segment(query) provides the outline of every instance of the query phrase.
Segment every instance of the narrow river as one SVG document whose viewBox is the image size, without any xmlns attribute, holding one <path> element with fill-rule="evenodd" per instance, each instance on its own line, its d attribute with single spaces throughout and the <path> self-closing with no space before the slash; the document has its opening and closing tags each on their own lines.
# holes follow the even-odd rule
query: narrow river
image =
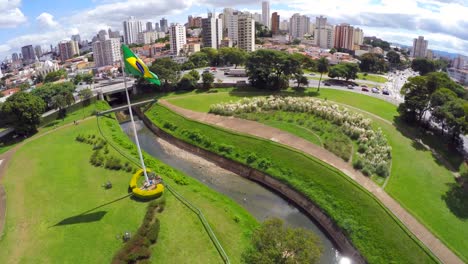
<svg viewBox="0 0 468 264">
<path fill-rule="evenodd" d="M 339 263 L 341 259 L 342 263 L 348 263 L 346 258 L 341 258 L 338 251 L 336 250 L 331 242 L 312 220 L 285 199 L 266 188 L 258 184 L 217 166 L 213 163 L 179 148 L 157 137 L 140 121 L 136 121 L 141 148 L 151 155 L 174 168 L 183 172 L 187 175 L 196 179 L 207 186 L 229 197 L 242 206 L 254 216 L 260 222 L 268 218 L 274 217 L 282 219 L 289 225 L 295 227 L 300 227 L 312 230 L 321 240 L 324 250 L 320 263 L 323 264 L 332 264 Z M 134 139 L 130 122 L 121 124 L 122 128 L 133 141 Z"/>
</svg>

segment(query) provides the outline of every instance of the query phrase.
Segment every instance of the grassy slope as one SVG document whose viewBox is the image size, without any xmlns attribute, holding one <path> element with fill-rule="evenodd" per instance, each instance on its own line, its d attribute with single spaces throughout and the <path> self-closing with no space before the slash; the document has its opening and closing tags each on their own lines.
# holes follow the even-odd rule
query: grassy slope
<svg viewBox="0 0 468 264">
<path fill-rule="evenodd" d="M 375 125 L 381 127 L 393 149 L 392 172 L 386 191 L 397 200 L 440 238 L 447 245 L 466 261 L 468 261 L 468 221 L 458 218 L 449 210 L 442 197 L 449 189 L 448 184 L 454 183 L 454 178 L 448 169 L 435 161 L 430 151 L 419 148 L 408 138 L 398 131 L 396 127 L 374 118 Z M 321 89 L 319 97 L 356 107 L 379 116 L 389 121 L 393 121 L 398 114 L 395 106 L 382 100 L 368 96 L 350 92 L 328 89 Z M 226 93 L 220 93 L 218 99 L 215 94 L 211 94 L 195 97 L 169 99 L 171 103 L 198 111 L 208 111 L 210 104 L 221 102 L 235 101 L 242 97 L 241 94 L 234 95 Z M 254 96 L 255 92 L 248 95 Z"/>
<path fill-rule="evenodd" d="M 357 79 L 360 80 L 365 80 L 379 83 L 383 83 L 387 82 L 387 78 L 386 78 L 382 76 L 371 74 L 367 74 L 369 75 L 365 76 L 364 73 L 358 73 L 358 75 Z"/>
<path fill-rule="evenodd" d="M 147 114 L 155 123 L 161 126 L 168 121 L 179 128 L 172 134 L 183 139 L 189 140 L 180 132 L 185 129 L 193 131 L 198 131 L 211 142 L 219 145 L 224 143 L 235 147 L 235 151 L 229 157 L 245 163 L 246 156 L 253 152 L 259 157 L 270 159 L 273 165 L 266 171 L 279 179 L 293 186 L 310 197 L 326 211 L 342 226 L 348 228 L 351 237 L 355 244 L 371 263 L 388 263 L 392 261 L 399 263 L 431 263 L 432 259 L 412 239 L 377 202 L 345 176 L 316 160 L 300 153 L 290 150 L 270 141 L 262 140 L 229 132 L 196 122 L 185 119 L 161 106 L 154 106 Z"/>
<path fill-rule="evenodd" d="M 89 120 L 72 127 L 66 128 L 27 144 L 19 150 L 10 164 L 4 181 L 8 197 L 7 201 L 8 205 L 6 234 L 0 242 L 0 258 L 10 263 L 14 262 L 45 263 L 60 259 L 62 263 L 108 263 L 116 251 L 123 244 L 116 238 L 117 234 L 127 231 L 135 232 L 142 220 L 147 205 L 125 198 L 90 212 L 107 212 L 100 221 L 51 227 L 63 219 L 74 216 L 117 199 L 126 195 L 130 175 L 128 173 L 111 171 L 90 166 L 91 146 L 74 142 L 75 136 L 79 133 L 98 133 L 95 120 Z M 161 216 L 161 237 L 154 249 L 153 260 L 162 263 L 168 263 L 169 259 L 183 259 L 189 255 L 196 256 L 202 263 L 221 263 L 220 257 L 196 216 L 167 192 L 167 208 Z M 248 235 L 256 224 L 255 220 L 240 207 L 227 198 L 188 178 L 189 186 L 176 186 L 170 179 L 166 180 L 203 210 L 229 255 L 234 261 L 238 262 L 241 254 L 248 242 Z M 113 184 L 113 188 L 106 191 L 100 186 L 109 179 Z M 233 219 L 236 214 L 242 220 L 238 225 Z M 116 131 L 123 139 L 127 137 L 120 131 Z M 224 223 L 217 226 L 217 221 Z M 90 220 L 93 215 L 87 215 Z M 167 167 L 159 163 L 161 167 Z"/>
</svg>

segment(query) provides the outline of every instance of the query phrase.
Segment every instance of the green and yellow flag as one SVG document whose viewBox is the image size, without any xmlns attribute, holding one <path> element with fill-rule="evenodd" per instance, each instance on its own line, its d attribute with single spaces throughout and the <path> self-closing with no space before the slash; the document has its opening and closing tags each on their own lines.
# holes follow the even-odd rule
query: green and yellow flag
<svg viewBox="0 0 468 264">
<path fill-rule="evenodd" d="M 122 45 L 123 52 L 124 56 L 125 72 L 132 75 L 145 78 L 146 79 L 151 83 L 158 85 L 160 85 L 161 84 L 159 79 L 157 75 L 151 72 L 142 60 L 135 55 L 126 45 Z"/>
</svg>

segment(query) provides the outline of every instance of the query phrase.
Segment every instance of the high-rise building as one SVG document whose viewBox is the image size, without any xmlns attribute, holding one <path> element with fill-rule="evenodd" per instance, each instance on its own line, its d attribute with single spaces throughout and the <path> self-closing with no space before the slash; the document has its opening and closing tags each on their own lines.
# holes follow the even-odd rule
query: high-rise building
<svg viewBox="0 0 468 264">
<path fill-rule="evenodd" d="M 120 38 L 109 38 L 108 34 L 104 34 L 99 36 L 97 41 L 93 42 L 92 48 L 94 60 L 96 67 L 100 67 L 117 64 L 121 59 L 120 42 Z"/>
<path fill-rule="evenodd" d="M 108 34 L 109 38 L 116 38 L 120 39 L 120 32 L 118 31 L 112 31 L 109 27 L 108 32 Z"/>
<path fill-rule="evenodd" d="M 153 23 L 151 22 L 147 22 L 146 25 L 146 31 L 148 32 L 153 31 Z"/>
<path fill-rule="evenodd" d="M 18 53 L 13 53 L 12 56 L 12 61 L 15 62 L 19 60 L 19 56 Z"/>
<path fill-rule="evenodd" d="M 81 54 L 79 52 L 78 42 L 71 40 L 69 41 L 61 41 L 58 45 L 60 55 L 60 59 L 61 61 L 65 61 L 69 59 L 73 58 L 73 56 Z"/>
<path fill-rule="evenodd" d="M 341 24 L 336 26 L 335 26 L 334 47 L 349 50 L 353 50 L 354 44 L 353 39 L 354 41 L 354 28 L 348 24 L 344 23 Z"/>
<path fill-rule="evenodd" d="M 236 45 L 238 41 L 238 19 L 240 12 L 236 10 L 229 8 L 225 8 L 223 12 L 223 22 L 224 36 L 231 40 L 233 45 Z"/>
<path fill-rule="evenodd" d="M 168 23 L 167 19 L 163 18 L 160 21 L 160 30 L 163 32 L 167 32 L 168 30 Z"/>
<path fill-rule="evenodd" d="M 0 78 L 4 77 L 3 76 L 3 74 L 0 66 Z"/>
<path fill-rule="evenodd" d="M 138 43 L 141 44 L 150 44 L 155 42 L 158 38 L 158 33 L 160 33 L 161 32 L 151 31 L 148 31 L 144 32 L 140 32 L 138 35 Z"/>
<path fill-rule="evenodd" d="M 262 4 L 262 22 L 266 27 L 271 28 L 270 19 L 270 8 L 269 1 L 263 1 Z"/>
<path fill-rule="evenodd" d="M 160 24 L 156 22 L 155 25 L 155 31 L 160 32 L 161 30 L 159 25 Z"/>
<path fill-rule="evenodd" d="M 413 44 L 413 50 L 412 54 L 414 58 L 418 58 L 419 57 L 423 58 L 426 57 L 427 49 L 428 45 L 428 41 L 423 39 L 425 38 L 422 36 L 420 36 L 416 39 L 414 39 Z"/>
<path fill-rule="evenodd" d="M 246 51 L 249 52 L 255 51 L 255 21 L 250 14 L 241 14 L 243 15 L 239 15 L 238 22 L 238 45 L 237 43 L 238 48 Z"/>
<path fill-rule="evenodd" d="M 255 22 L 257 22 L 261 24 L 263 24 L 262 16 L 263 15 L 258 13 L 254 13 L 251 15 Z"/>
<path fill-rule="evenodd" d="M 171 24 L 171 26 L 169 29 L 169 36 L 171 51 L 171 53 L 178 56 L 186 43 L 186 30 L 184 26 L 179 24 Z"/>
<path fill-rule="evenodd" d="M 363 39 L 364 33 L 363 35 L 363 30 L 359 28 L 354 28 L 354 32 L 353 43 L 355 45 L 362 45 L 363 43 Z"/>
<path fill-rule="evenodd" d="M 142 32 L 143 30 L 141 21 L 135 19 L 132 15 L 129 19 L 123 22 L 124 36 L 124 40 L 125 44 L 132 44 L 137 43 L 138 37 L 138 33 Z"/>
<path fill-rule="evenodd" d="M 203 45 L 206 49 L 208 47 L 212 48 L 217 49 L 219 48 L 221 44 L 221 40 L 223 39 L 223 30 L 222 19 L 218 18 L 216 18 L 213 14 L 209 13 L 207 18 L 202 19 L 202 33 Z"/>
<path fill-rule="evenodd" d="M 467 58 L 463 56 L 459 55 L 452 61 L 452 62 L 451 66 L 456 69 L 463 69 L 465 65 L 466 62 L 468 62 Z"/>
<path fill-rule="evenodd" d="M 36 45 L 34 49 L 35 50 L 35 54 L 37 58 L 40 58 L 42 55 L 43 54 L 42 49 L 40 45 Z"/>
<path fill-rule="evenodd" d="M 289 29 L 289 22 L 288 20 L 285 20 L 281 21 L 279 28 L 282 31 L 288 31 Z"/>
<path fill-rule="evenodd" d="M 272 13 L 271 22 L 271 30 L 273 35 L 275 35 L 279 34 L 280 26 L 280 17 L 277 12 L 273 12 L 275 13 Z"/>
<path fill-rule="evenodd" d="M 310 19 L 309 17 L 301 15 L 297 13 L 290 18 L 290 22 L 289 31 L 292 38 L 293 39 L 301 39 L 303 38 L 305 34 L 309 33 Z"/>
<path fill-rule="evenodd" d="M 105 36 L 108 36 L 108 31 L 104 30 L 101 30 L 98 32 L 97 39 L 105 39 Z"/>
<path fill-rule="evenodd" d="M 26 45 L 28 46 L 24 46 L 21 48 L 21 52 L 23 59 L 23 63 L 28 64 L 34 63 L 35 59 L 35 55 L 34 50 L 32 45 Z"/>
<path fill-rule="evenodd" d="M 81 41 L 81 38 L 79 34 L 75 34 L 77 35 L 72 35 L 71 38 L 71 40 L 76 41 L 78 43 L 82 42 Z"/>
<path fill-rule="evenodd" d="M 189 17 L 188 15 L 188 22 L 187 24 L 188 28 L 201 28 L 202 18 L 200 17 L 194 17 L 190 15 Z"/>
<path fill-rule="evenodd" d="M 315 25 L 314 36 L 315 44 L 321 48 L 325 49 L 329 49 L 333 47 L 334 43 L 334 30 L 333 26 L 328 24 L 327 22 L 327 18 L 322 16 L 318 17 L 316 17 L 316 21 Z"/>
</svg>

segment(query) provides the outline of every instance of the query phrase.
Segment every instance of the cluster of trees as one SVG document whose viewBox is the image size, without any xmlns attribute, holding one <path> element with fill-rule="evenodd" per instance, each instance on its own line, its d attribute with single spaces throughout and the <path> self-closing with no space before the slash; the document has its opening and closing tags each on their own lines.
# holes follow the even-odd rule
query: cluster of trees
<svg viewBox="0 0 468 264">
<path fill-rule="evenodd" d="M 405 96 L 405 102 L 400 105 L 398 109 L 402 118 L 411 124 L 417 125 L 425 129 L 430 128 L 431 122 L 438 125 L 443 135 L 447 135 L 456 142 L 461 143 L 460 136 L 468 132 L 468 94 L 463 87 L 452 81 L 446 73 L 440 72 L 432 72 L 422 76 L 412 77 L 402 88 L 402 92 Z"/>
<path fill-rule="evenodd" d="M 386 72 L 388 69 L 388 67 L 383 56 L 378 54 L 372 53 L 366 53 L 361 56 L 360 55 L 359 61 L 360 59 L 359 67 L 362 72 L 368 72 L 375 73 Z"/>
<path fill-rule="evenodd" d="M 58 80 L 67 78 L 67 74 L 66 70 L 62 69 L 56 71 L 48 73 L 45 77 L 44 79 L 44 83 L 46 83 L 58 81 Z"/>
<path fill-rule="evenodd" d="M 267 89 L 278 90 L 289 88 L 289 80 L 293 78 L 297 80 L 303 77 L 302 62 L 297 55 L 291 55 L 283 52 L 272 50 L 259 50 L 251 53 L 249 56 L 246 63 L 246 68 L 251 85 L 261 89 L 269 88 Z"/>
<path fill-rule="evenodd" d="M 86 84 L 90 84 L 94 83 L 94 78 L 92 74 L 77 74 L 73 80 L 73 83 L 76 85 L 80 83 L 81 82 L 85 82 Z"/>
<path fill-rule="evenodd" d="M 359 68 L 357 64 L 351 63 L 341 63 L 336 65 L 329 68 L 328 75 L 331 78 L 342 78 L 346 80 L 347 81 L 351 79 L 356 79 L 357 77 L 357 73 L 359 72 Z"/>
<path fill-rule="evenodd" d="M 390 43 L 381 39 L 375 38 L 364 38 L 364 42 L 362 43 L 371 45 L 374 47 L 379 47 L 386 51 L 390 50 Z"/>
<path fill-rule="evenodd" d="M 211 48 L 204 48 L 199 52 L 197 52 L 189 56 L 189 60 L 183 64 L 182 63 L 181 70 L 188 70 L 196 68 L 211 66 L 230 65 L 236 65 L 234 66 L 242 65 L 246 62 L 247 56 L 247 52 L 237 48 L 227 47 L 223 47 L 218 50 Z"/>
<path fill-rule="evenodd" d="M 14 128 L 16 133 L 22 135 L 29 135 L 37 131 L 37 127 L 40 123 L 42 113 L 45 111 L 46 105 L 42 99 L 30 93 L 23 92 L 19 92 L 6 99 L 5 103 L 0 105 L 0 118 L 3 124 Z"/>
<path fill-rule="evenodd" d="M 318 263 L 323 250 L 319 240 L 315 234 L 308 230 L 301 228 L 293 228 L 285 227 L 283 221 L 278 219 L 268 219 L 252 234 L 252 247 L 243 256 L 244 263 Z"/>
<path fill-rule="evenodd" d="M 420 75 L 426 75 L 429 73 L 437 71 L 446 71 L 448 66 L 450 62 L 445 60 L 439 59 L 441 60 L 431 60 L 424 58 L 417 58 L 413 60 L 411 64 L 411 68 L 415 71 L 419 72 Z"/>
</svg>

